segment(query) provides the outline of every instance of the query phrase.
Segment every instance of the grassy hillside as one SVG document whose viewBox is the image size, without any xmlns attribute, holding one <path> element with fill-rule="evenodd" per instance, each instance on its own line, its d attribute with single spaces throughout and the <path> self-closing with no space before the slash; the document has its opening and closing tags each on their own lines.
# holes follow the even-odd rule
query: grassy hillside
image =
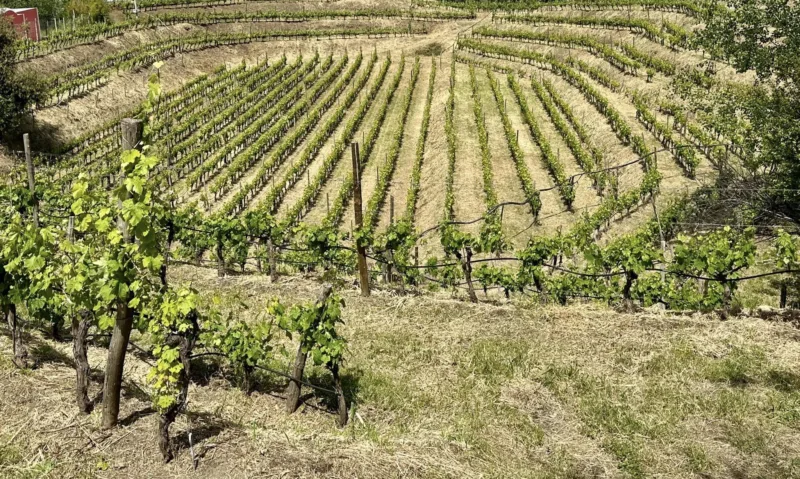
<svg viewBox="0 0 800 479">
<path fill-rule="evenodd" d="M 350 344 L 343 380 L 352 403 L 350 424 L 344 430 L 336 429 L 331 397 L 304 389 L 304 405 L 297 414 L 286 416 L 282 400 L 286 380 L 264 372 L 250 398 L 238 389 L 235 374 L 212 357 L 196 359 L 187 416 L 180 417 L 173 431 L 179 448 L 175 462 L 162 466 L 155 442 L 156 418 L 144 386 L 148 358 L 134 351 L 127 364 L 121 427 L 111 431 L 99 430 L 99 410 L 87 417 L 75 413 L 70 343 L 54 343 L 32 332 L 31 350 L 39 365 L 31 371 L 16 370 L 9 361 L 9 338 L 0 336 L 0 418 L 0 476 L 11 477 L 551 477 L 796 477 L 800 472 L 798 333 L 791 325 L 742 317 L 722 322 L 706 315 L 677 316 L 656 312 L 623 315 L 596 305 L 576 305 L 565 308 L 517 302 L 473 305 L 441 295 L 429 297 L 395 296 L 382 290 L 366 300 L 345 289 L 344 333 Z M 266 278 L 247 276 L 217 279 L 212 270 L 178 267 L 175 280 L 192 281 L 208 301 L 220 295 L 223 309 L 253 319 L 262 314 L 265 301 L 275 295 L 288 302 L 312 299 L 321 285 L 295 277 L 273 285 Z M 99 369 L 90 393 L 99 392 L 105 350 L 95 346 L 89 353 L 89 364 Z M 321 369 L 308 373 L 312 383 L 329 386 L 329 375 Z M 288 358 L 276 352 L 274 368 L 287 371 Z M 187 432 L 191 431 L 197 470 L 193 472 Z M 146 336 L 133 341 L 147 348 Z"/>
</svg>

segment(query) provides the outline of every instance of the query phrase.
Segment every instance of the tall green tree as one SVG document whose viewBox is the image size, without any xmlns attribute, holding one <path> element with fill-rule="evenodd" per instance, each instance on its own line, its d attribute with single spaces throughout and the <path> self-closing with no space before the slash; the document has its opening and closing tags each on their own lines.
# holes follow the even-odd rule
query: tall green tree
<svg viewBox="0 0 800 479">
<path fill-rule="evenodd" d="M 740 72 L 748 72 L 754 75 L 752 85 L 720 84 L 713 92 L 695 91 L 694 99 L 708 115 L 713 124 L 742 147 L 746 161 L 744 167 L 733 180 L 749 184 L 758 193 L 743 196 L 756 215 L 775 216 L 800 224 L 800 197 L 795 190 L 800 189 L 800 61 L 800 7 L 792 0 L 729 0 L 726 8 L 710 8 L 705 18 L 706 28 L 698 34 L 698 42 L 716 58 L 726 60 Z"/>
<path fill-rule="evenodd" d="M 43 90 L 39 81 L 31 75 L 18 72 L 14 62 L 18 38 L 17 33 L 7 19 L 0 17 L 0 132 L 8 132 L 17 126 L 21 114 L 32 105 L 41 99 Z"/>
</svg>

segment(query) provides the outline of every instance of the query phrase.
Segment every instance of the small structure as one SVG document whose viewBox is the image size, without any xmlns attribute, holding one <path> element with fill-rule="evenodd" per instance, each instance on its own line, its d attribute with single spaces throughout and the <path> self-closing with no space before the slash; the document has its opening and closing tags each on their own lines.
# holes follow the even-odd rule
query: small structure
<svg viewBox="0 0 800 479">
<path fill-rule="evenodd" d="M 17 31 L 20 35 L 34 41 L 40 41 L 40 26 L 38 12 L 37 8 L 0 8 L 0 16 L 9 18 Z"/>
</svg>

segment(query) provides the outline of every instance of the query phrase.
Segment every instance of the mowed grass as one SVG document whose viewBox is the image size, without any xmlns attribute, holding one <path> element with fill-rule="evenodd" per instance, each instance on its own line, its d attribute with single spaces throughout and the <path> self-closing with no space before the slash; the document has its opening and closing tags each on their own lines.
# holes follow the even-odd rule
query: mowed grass
<svg viewBox="0 0 800 479">
<path fill-rule="evenodd" d="M 202 369 L 206 380 L 189 392 L 196 451 L 204 450 L 197 472 L 192 471 L 189 451 L 184 447 L 171 465 L 160 464 L 154 436 L 155 416 L 146 413 L 107 436 L 98 429 L 99 413 L 79 419 L 98 445 L 94 446 L 76 429 L 53 432 L 74 417 L 69 368 L 49 361 L 46 367 L 21 375 L 6 360 L 0 361 L 0 412 L 4 419 L 0 434 L 0 474 L 11 477 L 22 475 L 134 477 L 138 474 L 183 477 L 287 476 L 292 477 L 633 477 L 800 477 L 800 333 L 790 325 L 740 317 L 724 322 L 708 316 L 673 316 L 656 313 L 620 314 L 598 305 L 543 306 L 527 301 L 473 305 L 442 295 L 433 297 L 397 296 L 383 290 L 364 300 L 347 288 L 344 331 L 350 349 L 344 375 L 345 387 L 353 399 L 350 425 L 338 430 L 326 408 L 332 400 L 324 394 L 310 395 L 299 413 L 286 417 L 281 398 L 283 383 L 278 376 L 260 376 L 261 384 L 249 398 L 235 388 L 236 379 L 221 369 Z M 278 296 L 289 302 L 313 299 L 320 285 L 311 281 L 290 278 L 275 286 L 257 277 L 215 279 L 214 272 L 181 267 L 176 279 L 190 280 L 209 297 L 220 294 L 224 305 L 247 304 L 237 314 L 255 319 L 267 298 Z M 13 414 L 23 403 L 28 411 L 57 411 L 58 424 L 41 425 L 48 433 L 13 434 L 26 419 Z M 329 385 L 328 372 L 310 367 L 311 381 Z M 146 366 L 132 369 L 128 378 L 143 387 Z M 147 399 L 126 397 L 128 410 L 145 410 Z M 183 417 L 172 431 L 180 439 L 189 427 Z M 48 380 L 51 395 L 29 385 Z M 92 364 L 102 363 L 103 350 L 97 349 Z M 0 337 L 0 342 L 7 358 L 8 337 Z M 287 364 L 287 358 L 277 354 L 274 365 Z M 52 346 L 69 355 L 69 344 Z M 84 442 L 81 448 L 68 447 L 72 440 Z M 200 434 L 204 423 L 211 432 Z"/>
</svg>

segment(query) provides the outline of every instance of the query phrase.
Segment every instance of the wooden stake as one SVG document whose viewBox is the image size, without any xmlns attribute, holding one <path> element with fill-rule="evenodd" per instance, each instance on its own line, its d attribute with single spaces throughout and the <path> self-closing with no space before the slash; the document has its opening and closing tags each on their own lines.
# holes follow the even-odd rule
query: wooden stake
<svg viewBox="0 0 800 479">
<path fill-rule="evenodd" d="M 121 389 L 125 358 L 127 350 L 134 317 L 134 309 L 128 306 L 129 302 L 133 297 L 129 291 L 127 297 L 118 301 L 117 306 L 116 320 L 109 345 L 103 396 L 102 427 L 106 429 L 116 426 L 118 420 Z M 122 135 L 122 150 L 141 149 L 141 141 L 143 130 L 143 120 L 127 118 L 121 121 Z M 131 241 L 128 225 L 123 218 L 118 217 L 118 226 L 126 243 Z M 120 175 L 120 181 L 124 181 L 125 173 L 122 169 Z M 122 198 L 118 203 L 122 204 Z"/>
<path fill-rule="evenodd" d="M 354 187 L 354 215 L 357 229 L 363 228 L 362 203 L 361 180 L 359 161 L 359 146 L 357 142 L 352 142 L 351 147 Z M 366 255 L 366 251 L 364 245 L 357 245 L 358 264 L 361 292 L 361 296 L 370 296 L 369 276 L 367 268 Z"/>
<path fill-rule="evenodd" d="M 23 139 L 25 154 L 29 189 L 31 193 L 32 203 L 32 215 L 34 226 L 39 229 L 38 200 L 35 191 L 35 174 L 30 147 L 29 136 L 27 133 L 23 135 Z"/>
</svg>

